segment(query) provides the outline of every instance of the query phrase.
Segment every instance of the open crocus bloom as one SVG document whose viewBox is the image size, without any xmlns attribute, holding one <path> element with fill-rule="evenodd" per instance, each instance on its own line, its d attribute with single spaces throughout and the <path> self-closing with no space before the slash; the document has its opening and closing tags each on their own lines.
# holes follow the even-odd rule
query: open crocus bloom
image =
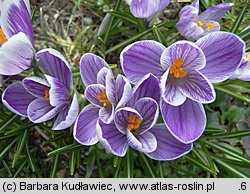
<svg viewBox="0 0 250 194">
<path fill-rule="evenodd" d="M 63 56 L 58 51 L 51 49 L 43 49 L 36 54 L 35 58 L 40 61 L 40 65 L 45 74 L 45 78 L 33 77 L 27 77 L 22 82 L 18 82 L 11 85 L 5 90 L 2 96 L 2 101 L 7 108 L 13 112 L 21 116 L 28 117 L 33 123 L 40 123 L 51 120 L 53 118 L 58 114 L 57 118 L 53 126 L 52 130 L 61 130 L 70 127 L 76 119 L 78 114 L 78 102 L 76 94 L 72 95 L 73 91 L 72 76 L 69 64 Z"/>
<path fill-rule="evenodd" d="M 1 11 L 0 22 L 0 75 L 16 75 L 29 68 L 33 60 L 34 53 L 35 53 L 33 45 L 34 44 L 32 27 L 30 11 L 30 4 L 28 0 L 6 0 L 1 2 L 0 7 Z"/>
<path fill-rule="evenodd" d="M 140 41 L 126 47 L 121 54 L 121 63 L 123 70 L 129 81 L 135 84 L 144 76 L 148 73 L 152 73 L 160 79 L 161 97 L 161 110 L 164 121 L 170 131 L 176 138 L 185 143 L 189 143 L 195 141 L 204 131 L 206 124 L 206 117 L 202 103 L 211 103 L 215 98 L 215 93 L 212 83 L 217 83 L 228 79 L 238 67 L 241 62 L 245 48 L 245 44 L 240 38 L 233 34 L 224 32 L 215 32 L 205 36 L 194 43 L 186 41 L 179 41 L 167 48 L 155 41 L 145 40 L 147 41 Z"/>
<path fill-rule="evenodd" d="M 239 79 L 245 81 L 250 81 L 250 52 L 249 52 L 245 54 L 245 56 L 242 61 L 241 65 L 239 67 L 230 78 L 231 79 Z"/>
<path fill-rule="evenodd" d="M 80 64 L 80 69 L 82 80 L 86 87 L 85 92 L 85 96 L 91 104 L 86 106 L 81 112 L 76 122 L 74 129 L 74 138 L 80 143 L 84 145 L 92 145 L 98 142 L 96 131 L 96 123 L 99 118 L 105 123 L 111 123 L 114 118 L 114 113 L 115 109 L 125 105 L 129 99 L 131 95 L 132 91 L 131 86 L 128 80 L 124 76 L 120 75 L 117 76 L 116 80 L 114 79 L 114 75 L 106 62 L 101 58 L 93 54 L 88 53 L 83 55 Z"/>
<path fill-rule="evenodd" d="M 176 26 L 181 35 L 190 40 L 197 40 L 203 36 L 209 33 L 220 30 L 220 26 L 218 22 L 224 15 L 224 14 L 232 8 L 234 4 L 230 3 L 224 3 L 214 6 L 210 7 L 205 11 L 199 15 L 199 0 L 195 0 L 192 4 L 184 7 L 181 11 L 179 15 L 179 20 Z"/>
<path fill-rule="evenodd" d="M 145 20 L 150 21 L 157 13 L 158 12 L 162 10 L 166 7 L 167 7 L 170 1 L 168 0 L 127 0 L 125 1 L 129 4 L 131 12 L 135 17 L 140 18 L 147 19 Z"/>
<path fill-rule="evenodd" d="M 114 122 L 107 124 L 103 123 L 100 119 L 97 123 L 97 134 L 99 142 L 111 153 L 118 156 L 124 156 L 129 146 L 136 150 L 144 153 L 154 160 L 170 160 L 175 159 L 189 152 L 192 148 L 192 144 L 184 144 L 177 140 L 169 133 L 164 124 L 156 124 L 158 117 L 159 108 L 158 107 L 158 102 L 160 98 L 160 90 L 158 80 L 153 74 L 147 74 L 137 84 L 134 88 L 132 96 L 128 103 L 124 107 L 117 110 L 115 114 Z"/>
</svg>

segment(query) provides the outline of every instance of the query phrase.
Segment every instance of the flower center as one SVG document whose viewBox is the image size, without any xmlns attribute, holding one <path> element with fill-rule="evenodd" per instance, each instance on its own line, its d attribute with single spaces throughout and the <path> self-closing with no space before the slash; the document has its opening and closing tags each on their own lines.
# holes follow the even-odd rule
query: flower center
<svg viewBox="0 0 250 194">
<path fill-rule="evenodd" d="M 44 95 L 45 100 L 48 101 L 50 100 L 49 90 L 47 90 L 49 89 L 45 90 Z"/>
<path fill-rule="evenodd" d="M 208 27 L 205 29 L 209 31 L 212 29 L 210 28 L 215 28 L 216 26 L 217 25 L 211 22 L 205 22 L 199 21 L 198 20 L 197 25 L 201 27 L 204 26 Z"/>
<path fill-rule="evenodd" d="M 250 60 L 250 52 L 246 53 L 245 57 L 249 60 Z"/>
<path fill-rule="evenodd" d="M 179 58 L 175 59 L 173 64 L 170 67 L 170 74 L 173 74 L 175 78 L 182 78 L 186 76 L 187 74 L 187 72 L 183 70 L 182 66 L 184 63 L 184 62 L 182 58 Z"/>
<path fill-rule="evenodd" d="M 0 45 L 3 45 L 6 41 L 7 43 L 7 39 L 2 29 L 0 27 Z"/>
<path fill-rule="evenodd" d="M 103 105 L 104 107 L 109 106 L 111 106 L 110 100 L 109 102 L 107 95 L 106 94 L 106 87 L 103 92 L 99 92 L 96 98 L 99 102 L 103 103 Z"/>
<path fill-rule="evenodd" d="M 128 123 L 127 127 L 130 131 L 135 132 L 135 130 L 139 128 L 141 123 L 142 123 L 143 119 L 141 118 L 136 118 L 138 117 L 134 114 L 133 114 L 129 116 L 128 119 Z"/>
</svg>

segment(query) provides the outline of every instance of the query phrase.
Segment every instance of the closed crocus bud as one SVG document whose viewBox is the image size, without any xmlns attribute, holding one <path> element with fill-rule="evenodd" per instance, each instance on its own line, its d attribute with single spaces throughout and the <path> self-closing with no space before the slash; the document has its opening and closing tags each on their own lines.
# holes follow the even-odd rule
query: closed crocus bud
<svg viewBox="0 0 250 194">
<path fill-rule="evenodd" d="M 138 18 L 147 19 L 145 20 L 150 21 L 157 13 L 158 12 L 162 10 L 166 7 L 167 7 L 170 1 L 168 0 L 126 0 L 126 1 L 130 7 L 130 10 L 133 15 Z"/>
<path fill-rule="evenodd" d="M 111 16 L 108 12 L 105 17 L 104 17 L 102 22 L 101 23 L 97 33 L 97 37 L 102 36 L 106 31 L 111 18 Z"/>
</svg>

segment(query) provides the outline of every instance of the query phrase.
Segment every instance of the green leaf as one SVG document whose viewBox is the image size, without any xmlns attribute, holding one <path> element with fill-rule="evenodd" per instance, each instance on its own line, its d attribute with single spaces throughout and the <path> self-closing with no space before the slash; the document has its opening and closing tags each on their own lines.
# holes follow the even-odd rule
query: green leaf
<svg viewBox="0 0 250 194">
<path fill-rule="evenodd" d="M 221 152 L 230 156 L 238 159 L 243 162 L 250 164 L 250 160 L 248 159 L 243 155 L 235 151 L 234 149 L 227 147 L 224 146 L 216 143 L 214 142 L 205 141 L 201 139 L 200 141 L 201 141 L 206 145 L 208 145 L 213 148 L 216 149 Z"/>
<path fill-rule="evenodd" d="M 130 14 L 126 12 L 116 11 L 111 11 L 107 12 L 109 13 L 113 16 L 121 19 L 125 21 L 127 21 L 135 25 L 137 25 L 138 20 Z"/>
<path fill-rule="evenodd" d="M 18 115 L 14 115 L 12 114 L 4 120 L 1 124 L 0 131 L 4 131 L 5 129 L 11 126 L 13 126 L 13 124 L 18 117 L 19 119 L 19 116 Z"/>
<path fill-rule="evenodd" d="M 239 35 L 242 39 L 246 41 L 250 39 L 250 27 L 249 29 L 242 31 Z"/>
<path fill-rule="evenodd" d="M 243 9 L 240 13 L 231 30 L 232 33 L 237 33 L 238 30 L 244 18 L 244 16 L 246 12 L 249 5 L 247 2 Z"/>
<path fill-rule="evenodd" d="M 33 172 L 35 172 L 35 168 L 33 160 L 30 155 L 29 146 L 28 148 L 28 143 L 27 140 L 25 144 L 26 148 L 26 152 L 28 157 L 28 161 L 31 168 Z"/>
<path fill-rule="evenodd" d="M 245 130 L 233 132 L 219 133 L 212 135 L 201 136 L 203 137 L 201 138 L 208 139 L 227 139 L 238 138 L 248 136 L 250 136 L 250 129 L 246 130 Z"/>
<path fill-rule="evenodd" d="M 10 142 L 5 148 L 5 149 L 1 151 L 0 156 L 0 161 L 3 157 L 10 149 L 16 142 L 18 139 L 19 138 L 16 138 Z"/>
<path fill-rule="evenodd" d="M 154 25 L 153 28 L 154 35 L 157 40 L 162 44 L 166 46 L 167 46 L 166 40 L 165 39 L 163 35 L 159 29 L 158 30 L 157 26 Z"/>
<path fill-rule="evenodd" d="M 21 153 L 26 143 L 27 135 L 27 134 L 29 130 L 27 129 L 25 130 L 24 130 L 19 139 L 19 141 L 17 147 L 16 152 L 14 156 L 14 158 L 12 164 L 12 168 L 14 168 L 17 161 L 18 160 Z"/>
<path fill-rule="evenodd" d="M 22 165 L 21 165 L 13 176 L 13 178 L 16 178 L 24 167 L 26 165 L 27 161 L 26 159 L 25 161 L 23 161 Z"/>
<path fill-rule="evenodd" d="M 126 46 L 131 43 L 137 40 L 138 40 L 144 36 L 152 32 L 153 28 L 149 28 L 151 29 L 145 30 L 145 31 L 133 36 L 133 37 L 130 38 L 114 46 L 105 52 L 106 55 L 119 49 Z M 160 27 L 162 26 L 171 27 L 175 26 L 177 21 L 175 20 L 171 20 L 173 21 L 168 21 L 157 24 L 155 26 L 159 28 Z"/>
<path fill-rule="evenodd" d="M 62 154 L 75 151 L 78 150 L 83 149 L 83 145 L 77 143 L 73 143 L 73 144 L 62 147 L 53 151 L 47 154 L 50 156 L 56 155 L 58 154 Z"/>
<path fill-rule="evenodd" d="M 70 156 L 70 175 L 73 176 L 74 174 L 76 162 L 76 156 L 75 151 L 73 151 Z"/>
<path fill-rule="evenodd" d="M 2 160 L 2 162 L 4 166 L 4 167 L 11 177 L 13 176 L 11 171 L 9 167 L 6 163 L 5 160 Z"/>
<path fill-rule="evenodd" d="M 145 170 L 146 168 L 152 178 L 156 178 L 156 174 L 155 170 L 153 166 L 150 162 L 150 159 L 146 157 L 143 153 L 139 152 L 139 156 L 141 157 L 143 164 L 144 162 L 143 168 L 144 166 Z"/>
<path fill-rule="evenodd" d="M 50 173 L 50 178 L 56 178 L 56 174 L 59 162 L 59 154 L 58 154 L 54 156 L 53 155 L 53 159 Z"/>
<path fill-rule="evenodd" d="M 230 177 L 233 177 L 232 174 L 236 175 L 237 177 L 244 178 L 249 178 L 250 176 L 250 175 L 246 173 L 242 170 L 235 166 L 231 165 L 230 165 L 227 163 L 215 157 L 213 157 L 214 160 L 224 168 L 227 170 L 228 170 L 228 175 L 229 173 Z"/>
</svg>

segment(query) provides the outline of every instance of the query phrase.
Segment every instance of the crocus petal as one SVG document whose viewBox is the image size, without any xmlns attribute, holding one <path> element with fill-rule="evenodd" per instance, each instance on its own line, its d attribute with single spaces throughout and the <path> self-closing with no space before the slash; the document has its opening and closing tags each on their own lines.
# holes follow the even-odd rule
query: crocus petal
<svg viewBox="0 0 250 194">
<path fill-rule="evenodd" d="M 159 102 L 160 98 L 160 93 L 159 80 L 152 74 L 146 74 L 142 79 L 138 81 L 138 83 L 134 86 L 132 96 L 126 106 L 131 106 L 132 108 L 134 104 L 141 98 L 145 97 L 149 97 L 153 99 L 158 102 Z"/>
<path fill-rule="evenodd" d="M 151 98 L 145 97 L 146 98 L 141 98 L 141 99 L 137 101 L 134 107 L 142 117 L 143 119 L 141 125 L 140 123 L 140 127 L 136 130 L 136 134 L 139 134 L 144 133 L 150 129 L 154 126 L 158 119 L 159 113 L 159 108 L 157 102 Z"/>
<path fill-rule="evenodd" d="M 237 71 L 238 71 L 239 74 L 238 75 L 237 79 L 239 79 L 245 81 L 250 81 L 250 61 L 246 60 L 248 61 L 243 62 Z"/>
<path fill-rule="evenodd" d="M 106 89 L 106 93 L 107 97 L 112 104 L 116 104 L 117 102 L 116 89 L 114 76 L 113 76 L 112 72 L 109 72 L 106 77 L 106 85 L 105 83 Z"/>
<path fill-rule="evenodd" d="M 99 112 L 99 116 L 100 120 L 106 124 L 107 124 L 111 123 L 114 119 L 114 114 L 115 110 L 114 109 L 114 105 L 110 106 L 102 107 Z"/>
<path fill-rule="evenodd" d="M 62 130 L 68 128 L 74 123 L 77 118 L 79 110 L 79 106 L 77 96 L 75 93 L 74 96 L 70 104 L 67 106 L 59 113 L 57 118 L 54 124 L 52 129 L 55 130 Z M 93 119 L 92 117 L 91 119 Z"/>
<path fill-rule="evenodd" d="M 180 32 L 180 29 L 179 31 L 183 37 L 184 36 L 187 39 L 192 41 L 197 40 L 204 35 L 205 32 L 203 28 L 199 26 L 198 25 L 196 22 L 190 22 L 189 24 L 185 26 L 185 27 L 182 32 L 181 30 Z"/>
<path fill-rule="evenodd" d="M 190 5 L 198 9 L 199 11 L 199 0 L 196 0 Z"/>
<path fill-rule="evenodd" d="M 168 104 L 163 101 L 161 103 L 161 112 L 165 123 L 171 134 L 175 137 L 180 141 L 186 144 L 191 143 L 198 139 L 201 135 L 205 129 L 206 123 L 206 115 L 203 107 L 202 104 L 196 102 L 187 98 L 185 102 L 182 105 L 178 106 L 172 106 Z"/>
<path fill-rule="evenodd" d="M 92 84 L 88 86 L 85 90 L 85 96 L 88 101 L 97 106 L 100 107 L 100 108 L 104 106 L 102 102 L 100 102 L 97 98 L 98 94 L 103 94 L 105 90 L 105 86 L 104 86 L 100 84 Z"/>
<path fill-rule="evenodd" d="M 180 79 L 176 79 L 172 76 L 169 75 L 169 70 L 167 70 L 162 77 L 160 81 L 161 96 L 163 100 L 167 103 L 171 104 L 173 106 L 178 106 L 184 103 L 186 99 L 186 96 L 181 92 L 179 88 L 180 82 L 181 81 Z"/>
<path fill-rule="evenodd" d="M 216 96 L 215 91 L 213 86 L 207 78 L 203 75 L 197 71 L 191 70 L 190 70 L 187 75 L 187 76 L 182 79 L 180 85 L 180 89 L 183 94 L 189 98 L 197 102 L 202 103 L 210 103 L 214 101 Z"/>
<path fill-rule="evenodd" d="M 52 106 L 56 106 L 65 104 L 69 103 L 70 99 L 70 94 L 67 88 L 56 78 L 46 75 L 45 76 L 46 78 L 51 87 L 49 91 L 49 97 L 50 103 Z"/>
<path fill-rule="evenodd" d="M 122 51 L 120 56 L 121 64 L 124 73 L 131 83 L 135 84 L 146 75 L 146 74 L 151 73 L 158 77 L 160 77 L 163 73 L 164 72 L 160 64 L 160 58 L 165 48 L 163 45 L 155 41 L 150 40 L 146 40 L 144 41 L 140 41 L 135 43 L 128 46 Z"/>
<path fill-rule="evenodd" d="M 142 134 L 136 135 L 135 135 L 130 132 L 127 133 L 128 143 L 132 148 L 141 152 L 153 152 L 157 147 L 157 141 L 155 137 L 151 132 L 148 131 Z"/>
<path fill-rule="evenodd" d="M 225 32 L 213 32 L 199 39 L 196 43 L 203 51 L 205 55 L 206 59 L 206 65 L 200 72 L 208 78 L 212 83 L 216 83 L 221 82 L 229 78 L 236 70 L 240 64 L 245 50 L 245 46 L 244 41 L 237 36 L 231 33 Z"/>
<path fill-rule="evenodd" d="M 126 107 L 118 109 L 115 113 L 114 122 L 117 128 L 120 132 L 120 133 L 125 134 L 127 133 L 127 127 L 130 123 L 128 122 L 129 118 L 129 116 L 134 115 L 136 115 L 136 118 L 139 119 L 139 118 L 142 119 L 142 116 L 134 109 L 129 107 Z"/>
<path fill-rule="evenodd" d="M 131 85 L 129 81 L 125 76 L 118 74 L 118 75 L 116 79 L 116 83 L 117 95 L 118 103 L 116 107 L 117 109 L 121 107 L 121 106 L 125 106 L 125 105 L 129 100 L 131 97 L 132 93 L 132 89 Z"/>
<path fill-rule="evenodd" d="M 221 19 L 225 14 L 225 13 L 231 9 L 234 5 L 233 3 L 223 3 L 213 6 L 207 8 L 204 12 L 199 15 L 201 16 L 199 16 L 202 21 L 212 20 L 217 21 Z"/>
<path fill-rule="evenodd" d="M 65 85 L 68 90 L 71 90 L 73 87 L 72 80 L 72 76 L 70 68 L 70 66 L 64 56 L 56 50 L 49 48 L 48 49 L 44 49 L 39 51 L 35 56 L 35 59 L 40 61 L 40 65 L 44 71 L 44 73 L 50 76 L 58 79 L 64 85 Z"/>
<path fill-rule="evenodd" d="M 110 69 L 106 67 L 104 67 L 98 72 L 97 77 L 97 84 L 100 84 L 105 86 L 106 85 L 106 81 L 107 73 L 108 75 L 110 71 L 112 73 Z"/>
<path fill-rule="evenodd" d="M 27 117 L 27 109 L 29 105 L 35 98 L 35 97 L 30 94 L 23 86 L 21 82 L 17 82 L 8 86 L 5 90 L 2 95 L 2 101 L 6 108 L 7 107 L 12 112 L 21 116 Z"/>
<path fill-rule="evenodd" d="M 105 67 L 109 68 L 108 64 L 100 57 L 96 55 L 89 53 L 87 53 L 83 55 L 80 61 L 80 71 L 82 80 L 85 86 L 87 86 L 91 84 L 96 84 L 97 82 L 97 75 L 100 70 L 104 67 Z"/>
<path fill-rule="evenodd" d="M 5 34 L 8 39 L 14 35 L 20 33 L 18 32 L 22 32 L 28 36 L 32 44 L 34 44 L 33 35 L 32 25 L 30 11 L 30 5 L 28 1 L 26 0 L 6 0 L 1 2 L 1 27 L 3 30 Z"/>
<path fill-rule="evenodd" d="M 23 71 L 28 69 L 31 65 L 33 58 L 34 53 L 34 49 L 32 44 L 28 38 L 24 33 L 21 32 L 13 36 L 5 43 L 0 48 L 0 74 L 3 75 L 15 75 L 20 73 Z"/>
<path fill-rule="evenodd" d="M 118 156 L 123 157 L 126 153 L 128 146 L 127 141 L 127 137 L 118 130 L 117 129 L 114 123 L 108 124 L 106 124 L 102 122 L 99 120 L 99 122 L 97 122 L 97 134 L 99 142 L 101 143 L 104 148 L 113 154 Z"/>
<path fill-rule="evenodd" d="M 176 26 L 178 30 L 181 34 L 181 35 L 185 36 L 186 32 L 185 34 L 184 32 L 189 24 L 190 23 L 198 16 L 199 10 L 200 9 L 198 9 L 193 6 L 188 5 L 181 9 L 180 13 L 179 14 L 179 18 L 180 18 L 177 24 L 176 25 Z M 193 30 L 196 28 L 193 28 L 189 30 Z"/>
<path fill-rule="evenodd" d="M 206 64 L 206 59 L 204 54 L 202 50 L 193 43 L 188 41 L 179 41 L 171 45 L 171 46 L 164 50 L 161 57 L 161 64 L 165 70 L 169 69 L 171 65 L 175 64 L 175 60 L 180 58 L 184 61 L 181 67 L 184 69 L 188 69 L 199 70 L 203 68 Z"/>
<path fill-rule="evenodd" d="M 147 156 L 155 160 L 167 161 L 168 160 L 174 160 L 181 157 L 185 155 L 191 151 L 193 146 L 192 144 L 185 144 L 179 141 L 169 132 L 164 124 L 157 124 L 149 131 L 156 137 L 157 143 L 157 147 L 155 151 L 150 153 L 146 153 Z"/>
<path fill-rule="evenodd" d="M 130 5 L 130 9 L 132 13 L 135 17 L 142 18 L 150 18 L 154 16 L 157 12 L 159 7 L 160 1 L 160 0 L 149 1 L 147 0 L 133 0 Z"/>
<path fill-rule="evenodd" d="M 75 123 L 73 132 L 74 138 L 75 140 L 81 144 L 86 145 L 93 145 L 97 143 L 98 141 L 96 131 L 96 126 L 99 116 L 98 114 L 100 109 L 95 106 L 90 104 L 90 105 L 85 106 L 79 115 Z"/>
<path fill-rule="evenodd" d="M 50 105 L 49 101 L 48 101 L 41 99 L 36 99 L 29 104 L 27 112 L 28 112 L 28 116 L 31 121 L 35 123 L 40 123 L 48 121 L 55 117 L 62 109 L 64 107 L 60 106 L 54 107 Z"/>
<path fill-rule="evenodd" d="M 46 80 L 42 78 L 36 77 L 25 77 L 22 82 L 25 89 L 31 94 L 36 97 L 41 99 L 45 99 L 45 91 L 48 90 L 48 91 L 50 90 L 50 86 Z"/>
<path fill-rule="evenodd" d="M 170 0 L 160 0 L 160 3 L 158 9 L 159 11 L 162 10 L 168 6 L 170 2 Z"/>
</svg>

